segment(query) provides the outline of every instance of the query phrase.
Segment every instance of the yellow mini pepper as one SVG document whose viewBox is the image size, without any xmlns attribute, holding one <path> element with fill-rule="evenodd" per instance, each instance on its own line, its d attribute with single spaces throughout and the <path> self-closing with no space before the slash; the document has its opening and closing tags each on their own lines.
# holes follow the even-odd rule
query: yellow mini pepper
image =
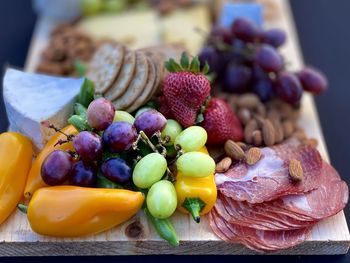
<svg viewBox="0 0 350 263">
<path fill-rule="evenodd" d="M 215 204 L 217 196 L 217 190 L 214 178 L 214 174 L 209 176 L 200 178 L 188 177 L 179 173 L 178 172 L 176 179 L 175 187 L 177 195 L 178 203 L 177 208 L 180 212 L 185 213 L 190 213 L 195 221 L 198 223 L 200 222 L 200 215 L 203 215 L 207 213 L 212 209 Z M 203 147 L 198 151 L 208 154 L 206 147 Z"/>
<path fill-rule="evenodd" d="M 31 198 L 35 190 L 39 189 L 39 188 L 47 186 L 42 179 L 41 174 L 41 168 L 42 164 L 48 155 L 55 150 L 74 150 L 73 146 L 71 142 L 55 145 L 60 140 L 65 140 L 68 138 L 63 134 L 71 135 L 76 135 L 78 132 L 76 128 L 71 125 L 69 125 L 62 129 L 62 133 L 56 132 L 52 137 L 47 143 L 34 161 L 31 169 L 28 176 L 24 191 L 24 196 L 27 200 Z"/>
<path fill-rule="evenodd" d="M 33 231 L 39 234 L 58 237 L 74 237 L 98 233 L 111 228 L 129 219 L 137 213 L 142 206 L 144 201 L 144 195 L 140 192 L 136 192 L 120 189 L 94 188 L 89 188 L 74 186 L 55 186 L 53 187 L 45 187 L 36 191 L 30 201 L 27 210 L 28 220 Z"/>
<path fill-rule="evenodd" d="M 18 133 L 11 132 L 7 132 L 0 135 L 0 224 L 4 222 L 16 207 L 22 196 L 27 176 L 31 166 L 33 151 L 31 141 L 26 137 Z"/>
</svg>

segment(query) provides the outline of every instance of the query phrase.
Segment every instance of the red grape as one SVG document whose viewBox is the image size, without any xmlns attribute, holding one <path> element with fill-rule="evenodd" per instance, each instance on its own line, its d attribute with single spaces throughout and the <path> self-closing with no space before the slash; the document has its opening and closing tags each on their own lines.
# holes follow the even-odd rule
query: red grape
<svg viewBox="0 0 350 263">
<path fill-rule="evenodd" d="M 308 91 L 316 95 L 318 95 L 322 93 L 327 89 L 328 85 L 327 79 L 326 78 L 322 73 L 315 69 L 311 68 L 306 68 L 302 70 L 297 74 L 300 81 L 302 85 L 304 90 Z"/>
<path fill-rule="evenodd" d="M 260 34 L 260 30 L 256 24 L 253 21 L 243 17 L 239 17 L 234 20 L 231 30 L 235 37 L 239 38 L 245 42 L 253 42 L 258 38 Z"/>
<path fill-rule="evenodd" d="M 55 150 L 47 156 L 42 165 L 41 170 L 41 176 L 44 182 L 48 185 L 52 186 L 61 184 L 67 180 L 71 172 L 72 168 L 73 161 L 71 155 L 65 151 L 59 150 Z"/>
<path fill-rule="evenodd" d="M 90 126 L 95 129 L 101 131 L 107 128 L 113 121 L 115 113 L 115 108 L 113 104 L 111 102 L 104 98 L 100 98 L 91 102 L 87 110 L 87 119 Z"/>
<path fill-rule="evenodd" d="M 111 151 L 116 152 L 120 152 L 130 150 L 134 141 L 137 139 L 137 132 L 134 126 L 127 122 L 115 122 L 110 125 L 104 132 L 102 138 L 103 144 L 108 147 Z"/>
<path fill-rule="evenodd" d="M 229 29 L 225 27 L 220 25 L 217 25 L 213 27 L 211 32 L 210 35 L 213 40 L 213 44 L 216 44 L 218 40 L 219 41 L 230 45 L 232 42 L 233 38 L 232 34 Z M 211 42 L 210 40 L 209 42 Z"/>
<path fill-rule="evenodd" d="M 70 184 L 83 187 L 91 187 L 95 185 L 96 181 L 96 170 L 94 166 L 87 164 L 82 161 L 78 161 L 78 162 L 74 164 L 72 170 L 70 180 L 69 179 Z"/>
<path fill-rule="evenodd" d="M 159 112 L 153 109 L 146 111 L 139 115 L 135 120 L 134 124 L 138 132 L 142 131 L 149 137 L 153 136 L 154 133 L 158 131 L 162 131 L 164 129 L 167 122 L 166 118 Z"/>
<path fill-rule="evenodd" d="M 201 66 L 204 66 L 206 61 L 207 61 L 210 67 L 210 72 L 215 72 L 216 74 L 220 74 L 224 66 L 225 66 L 221 58 L 218 54 L 218 52 L 215 48 L 211 46 L 208 46 L 204 48 L 199 55 L 199 58 Z"/>
<path fill-rule="evenodd" d="M 283 45 L 286 41 L 286 36 L 287 38 L 285 31 L 284 31 L 280 29 L 271 29 L 263 32 L 262 31 L 261 38 L 260 36 L 262 42 L 270 45 L 276 48 L 277 48 Z"/>
<path fill-rule="evenodd" d="M 301 84 L 299 80 L 294 74 L 286 72 L 281 72 L 278 77 L 275 88 L 276 93 L 279 98 L 288 103 L 292 104 L 296 104 L 300 102 L 302 96 L 302 92 L 303 92 Z"/>
<path fill-rule="evenodd" d="M 103 163 L 101 167 L 101 170 L 105 177 L 111 181 L 115 183 L 119 183 L 121 184 L 129 182 L 131 178 L 131 169 L 128 165 L 123 159 L 119 158 L 111 158 Z"/>
<path fill-rule="evenodd" d="M 269 45 L 265 44 L 263 44 L 257 49 L 254 60 L 257 65 L 261 67 L 264 71 L 269 72 L 277 72 L 281 70 L 283 66 L 283 62 L 282 58 L 278 52 L 277 53 L 276 49 Z"/>
<path fill-rule="evenodd" d="M 102 142 L 100 137 L 96 134 L 92 132 L 85 131 L 81 131 L 73 140 L 73 144 L 74 148 L 76 151 L 85 162 L 93 162 L 99 159 L 102 153 Z"/>
<path fill-rule="evenodd" d="M 244 92 L 249 84 L 250 84 L 252 76 L 252 72 L 250 68 L 246 66 L 242 65 L 238 65 L 234 63 L 230 63 L 227 68 L 224 76 L 223 83 L 223 89 L 228 92 L 237 93 Z"/>
<path fill-rule="evenodd" d="M 273 84 L 270 79 L 266 78 L 264 79 L 260 79 L 254 82 L 253 86 L 252 87 L 253 92 L 257 94 L 262 102 L 266 102 L 272 99 L 272 98 L 274 94 L 273 88 Z"/>
</svg>

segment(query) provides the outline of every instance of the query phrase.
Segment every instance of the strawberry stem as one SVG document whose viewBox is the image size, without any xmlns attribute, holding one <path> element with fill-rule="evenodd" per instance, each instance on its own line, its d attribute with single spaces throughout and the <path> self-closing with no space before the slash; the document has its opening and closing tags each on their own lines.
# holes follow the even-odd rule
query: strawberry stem
<svg viewBox="0 0 350 263">
<path fill-rule="evenodd" d="M 181 56 L 180 63 L 181 64 L 178 63 L 172 58 L 165 62 L 165 68 L 170 72 L 190 72 L 195 74 L 199 74 L 200 73 L 206 75 L 209 71 L 209 64 L 206 62 L 204 66 L 202 71 L 200 71 L 201 66 L 200 65 L 199 56 L 195 56 L 190 62 L 190 59 L 187 53 L 183 52 Z"/>
</svg>

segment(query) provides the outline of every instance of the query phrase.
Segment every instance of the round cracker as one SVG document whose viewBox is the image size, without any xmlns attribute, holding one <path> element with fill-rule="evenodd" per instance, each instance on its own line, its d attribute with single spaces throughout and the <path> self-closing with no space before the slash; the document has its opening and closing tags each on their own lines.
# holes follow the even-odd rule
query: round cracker
<svg viewBox="0 0 350 263">
<path fill-rule="evenodd" d="M 151 60 L 155 67 L 156 71 L 156 78 L 155 83 L 153 89 L 151 93 L 147 99 L 147 101 L 149 100 L 159 91 L 161 82 L 163 78 L 163 73 L 164 67 L 161 59 L 160 56 L 155 53 L 149 53 L 149 58 L 150 56 Z"/>
<path fill-rule="evenodd" d="M 148 76 L 148 64 L 147 59 L 145 55 L 139 52 L 136 52 L 136 69 L 133 78 L 128 87 L 125 93 L 119 98 L 118 99 L 113 101 L 113 103 L 116 108 L 116 109 L 121 110 L 125 109 L 131 105 L 143 91 L 147 82 Z"/>
<path fill-rule="evenodd" d="M 133 51 L 127 50 L 124 58 L 124 62 L 120 72 L 117 77 L 115 81 L 111 86 L 105 93 L 104 95 L 107 99 L 112 101 L 117 99 L 123 95 L 127 89 L 134 75 L 136 67 L 136 53 Z"/>
<path fill-rule="evenodd" d="M 135 111 L 137 109 L 148 101 L 148 99 L 152 93 L 152 92 L 154 89 L 156 78 L 156 69 L 154 64 L 152 60 L 148 57 L 147 58 L 149 68 L 148 77 L 147 83 L 144 89 L 140 95 L 136 99 L 126 110 L 126 111 L 131 112 Z"/>
<path fill-rule="evenodd" d="M 104 92 L 108 89 L 115 79 L 119 72 L 123 63 L 124 53 L 124 46 L 121 45 L 115 42 L 106 42 L 99 47 L 93 56 L 89 64 L 89 67 L 86 76 L 89 79 L 95 84 L 95 92 L 100 94 Z"/>
</svg>

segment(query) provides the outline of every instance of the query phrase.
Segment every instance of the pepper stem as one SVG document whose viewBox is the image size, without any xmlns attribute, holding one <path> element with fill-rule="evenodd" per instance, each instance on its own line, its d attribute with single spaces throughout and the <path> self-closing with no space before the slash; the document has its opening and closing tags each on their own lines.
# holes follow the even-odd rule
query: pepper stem
<svg viewBox="0 0 350 263">
<path fill-rule="evenodd" d="M 206 203 L 199 198 L 186 198 L 183 204 L 182 205 L 192 216 L 192 217 L 196 223 L 200 223 L 200 213 L 203 209 L 205 207 Z"/>
<path fill-rule="evenodd" d="M 23 213 L 27 214 L 27 212 L 28 206 L 23 204 L 18 204 L 17 206 L 19 210 Z"/>
</svg>

